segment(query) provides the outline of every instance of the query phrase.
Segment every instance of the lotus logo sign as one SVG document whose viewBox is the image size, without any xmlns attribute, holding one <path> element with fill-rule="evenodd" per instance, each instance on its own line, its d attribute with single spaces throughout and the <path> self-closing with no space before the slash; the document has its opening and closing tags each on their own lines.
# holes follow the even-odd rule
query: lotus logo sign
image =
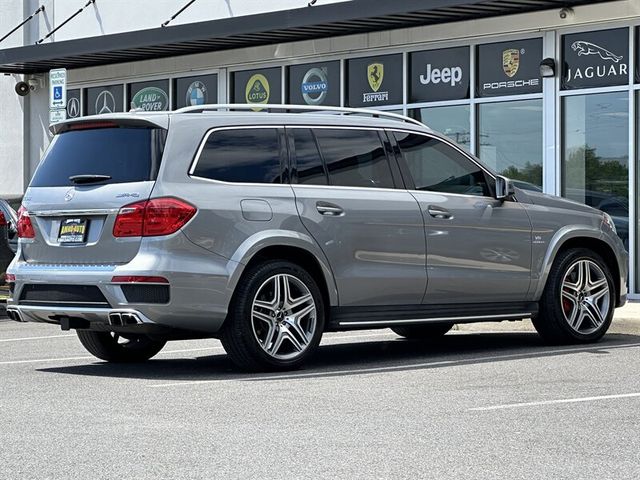
<svg viewBox="0 0 640 480">
<path fill-rule="evenodd" d="M 161 111 L 168 110 L 169 101 L 167 93 L 162 89 L 155 87 L 146 87 L 137 92 L 132 99 L 133 108 L 140 108 L 146 111 Z"/>
</svg>

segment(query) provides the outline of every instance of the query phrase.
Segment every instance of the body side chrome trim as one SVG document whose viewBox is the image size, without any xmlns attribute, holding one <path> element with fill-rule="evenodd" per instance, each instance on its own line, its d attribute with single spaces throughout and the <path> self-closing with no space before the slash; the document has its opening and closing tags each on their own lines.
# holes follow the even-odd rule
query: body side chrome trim
<svg viewBox="0 0 640 480">
<path fill-rule="evenodd" d="M 338 322 L 339 326 L 392 325 L 399 324 L 429 323 L 438 322 L 452 322 L 473 320 L 524 319 L 532 318 L 532 312 L 523 312 L 521 313 L 490 315 L 468 316 L 441 317 L 433 318 L 409 319 L 381 321 L 366 321 L 344 322 Z"/>
</svg>

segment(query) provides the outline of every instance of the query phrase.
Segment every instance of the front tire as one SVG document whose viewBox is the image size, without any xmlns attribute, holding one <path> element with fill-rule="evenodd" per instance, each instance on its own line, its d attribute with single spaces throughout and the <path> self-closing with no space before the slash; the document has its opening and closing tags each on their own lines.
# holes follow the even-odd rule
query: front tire
<svg viewBox="0 0 640 480">
<path fill-rule="evenodd" d="M 393 327 L 390 329 L 398 335 L 411 340 L 426 340 L 439 338 L 445 335 L 455 325 L 452 323 L 438 323 L 436 324 L 429 324 L 409 326 L 403 326 Z"/>
<path fill-rule="evenodd" d="M 324 326 L 325 315 L 323 298 L 316 282 L 307 271 L 298 265 L 290 262 L 275 260 L 263 263 L 254 267 L 243 276 L 237 287 L 228 317 L 221 333 L 221 342 L 234 364 L 246 371 L 268 371 L 293 369 L 299 367 L 316 349 L 320 341 Z"/>
<path fill-rule="evenodd" d="M 547 341 L 554 344 L 573 343 L 588 343 L 597 341 L 606 333 L 612 321 L 615 305 L 615 288 L 609 268 L 599 255 L 589 249 L 575 248 L 559 253 L 551 269 L 540 303 L 540 310 L 533 323 L 539 334 Z"/>
<path fill-rule="evenodd" d="M 125 337 L 111 332 L 100 332 L 85 330 L 77 330 L 77 335 L 80 341 L 87 351 L 96 357 L 109 362 L 120 363 L 130 363 L 146 361 L 154 356 L 163 348 L 166 343 L 165 341 L 152 340 L 144 335 L 133 335 Z"/>
</svg>

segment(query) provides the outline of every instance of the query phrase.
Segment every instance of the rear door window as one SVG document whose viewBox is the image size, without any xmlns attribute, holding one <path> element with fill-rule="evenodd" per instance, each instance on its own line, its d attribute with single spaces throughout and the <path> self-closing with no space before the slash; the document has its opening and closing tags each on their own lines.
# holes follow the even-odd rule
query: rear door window
<svg viewBox="0 0 640 480">
<path fill-rule="evenodd" d="M 295 149 L 297 176 L 299 184 L 319 185 L 327 185 L 328 182 L 326 173 L 312 130 L 304 128 L 292 128 Z"/>
<path fill-rule="evenodd" d="M 112 127 L 114 128 L 83 129 L 66 131 L 55 136 L 31 182 L 31 187 L 52 187 L 77 185 L 68 178 L 77 175 L 106 175 L 110 178 L 97 183 L 102 184 L 122 183 L 155 180 L 159 168 L 166 137 L 166 130 L 157 128 Z"/>
<path fill-rule="evenodd" d="M 208 136 L 192 175 L 199 177 L 228 182 L 255 183 L 281 183 L 281 157 L 280 136 L 276 128 L 250 128 L 246 129 L 231 129 L 214 131 Z"/>
<path fill-rule="evenodd" d="M 386 152 L 378 132 L 374 130 L 340 129 L 318 129 L 314 130 L 320 150 L 326 164 L 331 185 L 376 188 L 394 188 L 394 183 Z"/>
</svg>

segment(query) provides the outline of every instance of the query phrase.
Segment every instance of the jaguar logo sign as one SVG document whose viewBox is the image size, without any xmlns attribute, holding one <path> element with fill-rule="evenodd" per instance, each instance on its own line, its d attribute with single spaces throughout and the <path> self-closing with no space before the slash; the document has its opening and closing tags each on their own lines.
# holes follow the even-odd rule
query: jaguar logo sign
<svg viewBox="0 0 640 480">
<path fill-rule="evenodd" d="M 609 30 L 577 33 L 563 36 L 562 42 L 563 64 L 562 89 L 576 89 L 622 85 L 628 83 L 629 69 L 629 61 L 627 57 L 629 49 L 628 29 L 622 28 Z"/>
<path fill-rule="evenodd" d="M 619 63 L 623 58 L 623 56 L 618 56 L 614 54 L 608 50 L 593 43 L 588 42 L 584 41 L 575 41 L 571 46 L 572 50 L 576 52 L 578 56 L 591 55 L 598 55 L 601 59 L 606 60 L 610 60 L 615 63 Z"/>
</svg>

